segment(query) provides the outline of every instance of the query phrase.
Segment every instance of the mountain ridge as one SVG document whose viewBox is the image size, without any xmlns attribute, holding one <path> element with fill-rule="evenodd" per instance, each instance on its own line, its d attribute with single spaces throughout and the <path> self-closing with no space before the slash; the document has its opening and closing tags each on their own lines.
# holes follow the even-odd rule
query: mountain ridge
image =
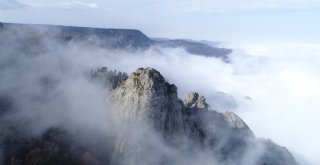
<svg viewBox="0 0 320 165">
<path fill-rule="evenodd" d="M 76 40 L 88 42 L 98 46 L 99 47 L 103 47 L 115 49 L 125 49 L 129 48 L 130 50 L 135 49 L 146 49 L 155 46 L 165 47 L 172 48 L 182 48 L 186 50 L 189 54 L 199 55 L 209 57 L 214 57 L 219 58 L 225 61 L 228 61 L 228 56 L 232 51 L 231 49 L 221 48 L 215 46 L 211 46 L 204 43 L 188 40 L 183 40 L 179 39 L 173 40 L 165 39 L 167 40 L 159 40 L 150 38 L 139 30 L 135 29 L 128 29 L 106 28 L 83 27 L 75 26 L 47 25 L 37 24 L 30 24 L 8 23 L 0 23 L 0 29 L 14 29 L 18 32 L 23 33 L 23 30 L 36 30 L 41 31 L 40 29 L 48 31 L 46 32 L 51 32 L 62 33 L 57 36 L 66 41 Z"/>
</svg>

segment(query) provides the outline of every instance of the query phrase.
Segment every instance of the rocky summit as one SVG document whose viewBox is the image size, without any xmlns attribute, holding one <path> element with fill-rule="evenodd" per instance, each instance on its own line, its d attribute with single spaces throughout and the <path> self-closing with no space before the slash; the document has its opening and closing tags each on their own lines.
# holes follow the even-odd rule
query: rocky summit
<svg viewBox="0 0 320 165">
<path fill-rule="evenodd" d="M 208 110 L 209 106 L 206 102 L 205 98 L 197 93 L 193 92 L 189 92 L 185 98 L 183 102 L 184 103 L 184 107 L 188 108 L 189 109 L 207 110 Z"/>
<path fill-rule="evenodd" d="M 156 70 L 152 68 L 140 68 L 129 76 L 129 78 L 112 91 L 111 99 L 114 104 L 118 115 L 122 122 L 121 129 L 125 132 L 120 134 L 115 147 L 115 157 L 124 164 L 141 164 L 145 163 L 150 164 L 171 164 L 185 162 L 179 159 L 192 155 L 196 158 L 199 153 L 208 154 L 209 158 L 220 164 L 246 164 L 250 152 L 255 149 L 262 148 L 260 152 L 255 154 L 255 159 L 250 161 L 252 164 L 261 165 L 293 165 L 297 164 L 290 152 L 272 142 L 255 138 L 252 132 L 242 119 L 232 112 L 220 113 L 211 109 L 203 96 L 195 92 L 189 92 L 183 101 L 178 98 L 176 86 L 165 81 L 164 77 Z M 159 143 L 164 146 L 169 146 L 169 151 L 160 149 L 154 143 Z M 157 161 L 155 162 L 148 159 L 150 153 L 157 155 Z M 170 155 L 168 152 L 172 150 L 180 154 Z M 148 139 L 153 138 L 157 139 L 156 141 Z M 138 139 L 133 140 L 135 135 Z M 141 154 L 136 152 L 141 150 Z M 268 159 L 272 156 L 272 160 Z M 136 135 L 137 131 L 140 134 Z"/>
</svg>

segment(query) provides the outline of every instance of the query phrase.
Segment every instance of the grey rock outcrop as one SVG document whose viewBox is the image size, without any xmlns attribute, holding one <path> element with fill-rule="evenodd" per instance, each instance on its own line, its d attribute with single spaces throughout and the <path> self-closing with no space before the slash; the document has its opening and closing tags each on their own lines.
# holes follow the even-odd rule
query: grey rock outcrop
<svg viewBox="0 0 320 165">
<path fill-rule="evenodd" d="M 204 110 L 208 110 L 209 109 L 209 105 L 206 102 L 206 100 L 204 96 L 197 94 L 199 93 L 193 92 L 189 92 L 186 96 L 184 100 L 183 99 L 184 106 L 185 108 L 190 109 Z"/>
<path fill-rule="evenodd" d="M 176 90 L 177 90 L 176 86 L 168 83 L 165 80 L 159 72 L 151 68 L 139 68 L 138 70 L 131 74 L 131 76 L 112 92 L 111 97 L 116 103 L 116 108 L 118 113 L 121 120 L 124 120 L 132 126 L 143 124 L 151 122 L 154 128 L 161 131 L 165 131 L 165 133 L 181 131 L 183 126 L 182 113 L 182 106 L 179 99 L 178 99 Z"/>
<path fill-rule="evenodd" d="M 232 112 L 228 112 L 228 111 L 223 114 L 225 118 L 233 128 L 243 129 L 246 128 L 244 129 L 249 129 L 249 127 L 245 124 L 243 120 L 234 113 Z"/>
<path fill-rule="evenodd" d="M 114 104 L 116 112 L 115 112 L 119 122 L 119 134 L 115 145 L 114 160 L 121 160 L 121 164 L 141 164 L 148 160 L 148 156 L 144 157 L 150 152 L 157 152 L 157 156 L 165 157 L 166 153 L 159 151 L 157 143 L 163 139 L 168 143 L 177 146 L 182 143 L 183 137 L 187 137 L 185 130 L 189 130 L 190 135 L 193 130 L 186 127 L 190 126 L 184 119 L 184 115 L 182 102 L 177 98 L 177 89 L 175 85 L 167 83 L 161 74 L 153 68 L 140 68 L 132 73 L 122 84 L 112 91 L 111 96 L 111 100 Z M 155 164 L 151 160 L 146 163 L 149 164 Z M 161 139 L 153 141 L 152 139 L 157 139 Z"/>
<path fill-rule="evenodd" d="M 248 151 L 257 143 L 263 144 L 255 138 L 252 132 L 242 119 L 232 112 L 220 113 L 209 109 L 209 105 L 206 102 L 205 98 L 197 93 L 193 92 L 188 93 L 183 102 L 177 96 L 177 89 L 174 85 L 167 83 L 161 74 L 153 68 L 140 68 L 130 75 L 128 79 L 118 86 L 112 91 L 110 100 L 114 103 L 116 114 L 120 122 L 120 132 L 115 145 L 114 160 L 121 160 L 119 164 L 167 164 L 179 160 L 173 155 L 168 155 L 167 151 L 163 152 L 161 148 L 157 145 L 166 146 L 185 156 L 184 154 L 191 155 L 196 155 L 203 152 L 209 153 L 219 164 L 241 164 Z M 291 154 L 287 150 L 283 150 L 280 146 L 267 144 L 269 147 L 260 154 L 254 164 L 261 165 L 274 165 L 271 163 L 279 162 L 283 165 L 293 165 L 297 164 Z M 144 156 L 151 152 L 158 157 L 151 160 Z M 274 151 L 280 151 L 279 158 L 271 154 Z M 272 156 L 274 160 L 270 161 L 266 159 L 266 155 Z"/>
</svg>

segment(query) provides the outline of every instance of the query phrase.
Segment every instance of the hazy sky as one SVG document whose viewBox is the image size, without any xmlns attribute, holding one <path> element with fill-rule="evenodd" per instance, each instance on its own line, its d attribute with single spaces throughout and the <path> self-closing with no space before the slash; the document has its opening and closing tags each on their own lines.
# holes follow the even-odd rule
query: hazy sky
<svg viewBox="0 0 320 165">
<path fill-rule="evenodd" d="M 184 0 L 182 1 L 174 0 L 84 0 L 0 0 L 0 21 L 7 22 L 47 24 L 55 24 L 98 27 L 133 28 L 141 30 L 150 36 L 159 37 L 201 39 L 234 42 L 244 41 L 253 42 L 271 40 L 296 40 L 307 42 L 312 42 L 319 39 L 320 21 L 317 21 L 320 15 L 320 0 L 314 0 L 222 0 Z"/>
</svg>

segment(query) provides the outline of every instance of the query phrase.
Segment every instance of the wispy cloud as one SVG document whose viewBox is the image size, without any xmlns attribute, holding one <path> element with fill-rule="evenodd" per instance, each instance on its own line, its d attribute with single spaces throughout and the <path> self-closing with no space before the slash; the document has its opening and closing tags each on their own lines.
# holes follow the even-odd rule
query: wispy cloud
<svg viewBox="0 0 320 165">
<path fill-rule="evenodd" d="M 17 9 L 25 7 L 25 5 L 24 4 L 19 2 L 20 1 L 14 0 L 0 0 L 0 10 L 4 10 Z"/>
</svg>

